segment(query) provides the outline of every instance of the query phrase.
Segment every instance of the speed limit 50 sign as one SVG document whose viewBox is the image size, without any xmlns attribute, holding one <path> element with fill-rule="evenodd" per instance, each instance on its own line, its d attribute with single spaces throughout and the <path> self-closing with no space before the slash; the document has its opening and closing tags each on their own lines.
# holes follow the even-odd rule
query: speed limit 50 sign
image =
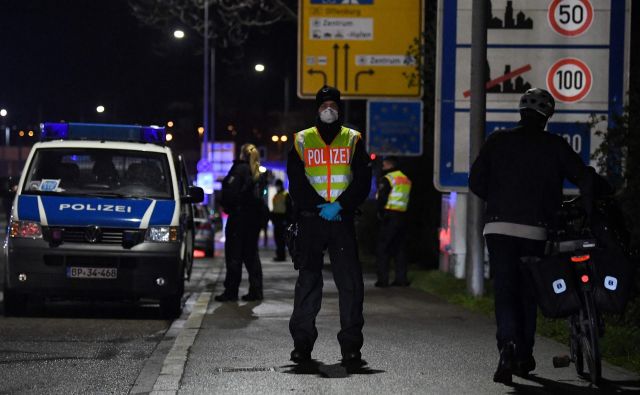
<svg viewBox="0 0 640 395">
<path fill-rule="evenodd" d="M 519 119 L 518 101 L 521 95 L 528 89 L 534 87 L 544 88 L 552 94 L 556 102 L 556 112 L 548 125 L 550 132 L 561 134 L 587 163 L 591 154 L 599 145 L 599 138 L 588 128 L 592 114 L 611 120 L 614 114 L 621 112 L 628 85 L 628 73 L 630 18 L 630 0 L 491 0 L 490 5 L 487 36 L 487 61 L 488 65 L 486 107 L 487 133 L 516 124 Z M 437 65 L 434 183 L 438 189 L 445 191 L 467 191 L 469 164 L 469 119 L 471 91 L 471 46 L 472 0 L 439 0 L 439 43 Z M 606 121 L 597 128 L 607 128 Z"/>
<path fill-rule="evenodd" d="M 555 0 L 549 5 L 548 12 L 548 21 L 553 30 L 561 35 L 569 37 L 574 37 L 582 34 L 586 32 L 592 24 L 594 17 L 594 11 L 590 0 Z"/>
</svg>

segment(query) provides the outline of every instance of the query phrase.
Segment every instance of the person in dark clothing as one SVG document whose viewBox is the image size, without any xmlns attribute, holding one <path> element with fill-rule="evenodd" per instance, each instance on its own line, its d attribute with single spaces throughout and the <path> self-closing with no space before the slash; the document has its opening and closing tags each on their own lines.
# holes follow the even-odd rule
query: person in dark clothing
<svg viewBox="0 0 640 395">
<path fill-rule="evenodd" d="M 225 252 L 226 274 L 224 284 L 225 289 L 223 293 L 216 296 L 215 300 L 221 302 L 234 301 L 238 300 L 238 293 L 242 275 L 242 263 L 246 267 L 249 277 L 249 292 L 241 298 L 246 301 L 263 300 L 262 268 L 258 253 L 258 240 L 260 229 L 263 223 L 266 209 L 262 196 L 263 184 L 259 170 L 259 152 L 253 144 L 246 144 L 241 147 L 239 159 L 235 161 L 228 174 L 223 181 L 221 203 L 225 212 L 229 215 L 225 230 Z"/>
<path fill-rule="evenodd" d="M 563 181 L 567 179 L 579 187 L 588 213 L 591 209 L 593 180 L 588 168 L 562 137 L 545 131 L 546 123 L 554 112 L 555 100 L 546 90 L 531 88 L 524 93 L 519 104 L 521 120 L 516 128 L 493 133 L 486 141 L 471 168 L 469 182 L 470 190 L 486 202 L 486 211 L 484 232 L 494 279 L 495 297 L 495 310 L 497 325 L 497 345 L 500 352 L 500 359 L 493 380 L 502 383 L 511 383 L 512 374 L 525 375 L 536 368 L 533 351 L 536 322 L 536 304 L 530 282 L 521 270 L 520 259 L 524 256 L 543 256 L 547 237 L 547 230 L 562 202 Z"/>
<path fill-rule="evenodd" d="M 272 205 L 271 220 L 273 224 L 274 234 L 274 238 L 276 246 L 276 255 L 273 261 L 283 261 L 286 259 L 285 246 L 285 232 L 287 227 L 291 222 L 291 218 L 293 213 L 291 198 L 287 190 L 284 189 L 284 184 L 282 180 L 278 179 L 274 182 L 277 190 L 276 193 L 272 199 Z"/>
<path fill-rule="evenodd" d="M 2 203 L 4 209 L 6 220 L 8 226 L 10 221 L 13 201 L 16 195 L 18 179 L 13 177 L 7 177 L 2 180 L 2 190 L 0 194 L 1 195 Z"/>
<path fill-rule="evenodd" d="M 405 243 L 407 231 L 407 217 L 406 212 L 408 207 L 411 188 L 411 182 L 407 176 L 398 169 L 398 159 L 394 157 L 385 157 L 382 163 L 383 177 L 379 178 L 377 195 L 378 215 L 380 220 L 379 239 L 377 249 L 377 259 L 378 279 L 374 286 L 386 288 L 389 284 L 389 266 L 391 258 L 395 258 L 396 274 L 392 286 L 409 286 L 407 275 L 407 262 L 405 248 Z"/>
<path fill-rule="evenodd" d="M 354 215 L 356 209 L 367 197 L 370 189 L 371 175 L 370 161 L 359 132 L 343 126 L 340 93 L 336 88 L 325 86 L 316 94 L 317 115 L 315 126 L 295 134 L 293 147 L 288 156 L 287 167 L 290 194 L 293 200 L 298 226 L 297 244 L 301 253 L 295 258 L 300 271 L 295 288 L 294 308 L 289 325 L 294 344 L 291 360 L 298 363 L 309 361 L 318 333 L 314 322 L 321 305 L 323 280 L 322 273 L 324 251 L 328 250 L 334 279 L 339 293 L 340 318 L 341 328 L 338 335 L 344 365 L 363 365 L 360 350 L 363 344 L 362 328 L 364 324 L 363 313 L 364 287 L 355 234 Z"/>
</svg>

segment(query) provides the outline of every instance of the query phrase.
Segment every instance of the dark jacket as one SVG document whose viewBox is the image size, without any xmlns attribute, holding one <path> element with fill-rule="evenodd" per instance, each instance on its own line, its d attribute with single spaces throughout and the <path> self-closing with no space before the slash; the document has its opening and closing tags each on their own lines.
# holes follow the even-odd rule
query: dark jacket
<svg viewBox="0 0 640 395">
<path fill-rule="evenodd" d="M 364 202 L 368 195 L 371 187 L 371 171 L 370 160 L 365 148 L 363 141 L 359 140 L 356 144 L 354 153 L 352 158 L 351 167 L 353 178 L 350 184 L 336 200 L 343 207 L 342 214 L 348 215 L 353 214 L 357 207 Z M 289 180 L 289 191 L 296 211 L 319 212 L 317 206 L 326 202 L 315 190 L 306 178 L 304 167 L 304 163 L 300 158 L 294 147 L 292 147 L 288 155 L 287 166 L 287 173 Z M 332 141 L 331 136 L 324 136 L 321 129 L 321 136 L 325 142 Z"/>
<path fill-rule="evenodd" d="M 538 226 L 551 226 L 555 214 L 562 202 L 563 190 L 563 182 L 565 178 L 578 186 L 587 203 L 592 201 L 592 180 L 589 169 L 561 136 L 546 132 L 538 127 L 522 124 L 513 129 L 493 133 L 484 144 L 478 157 L 471 167 L 469 182 L 469 187 L 475 194 L 487 202 L 486 211 L 486 222 L 499 221 Z"/>
<path fill-rule="evenodd" d="M 253 179 L 248 162 L 240 160 L 235 160 L 229 172 L 222 182 L 221 200 L 221 204 L 227 214 L 233 214 L 241 211 L 253 214 L 259 213 L 263 214 L 265 204 L 262 195 L 263 186 L 259 178 L 257 181 Z"/>
</svg>

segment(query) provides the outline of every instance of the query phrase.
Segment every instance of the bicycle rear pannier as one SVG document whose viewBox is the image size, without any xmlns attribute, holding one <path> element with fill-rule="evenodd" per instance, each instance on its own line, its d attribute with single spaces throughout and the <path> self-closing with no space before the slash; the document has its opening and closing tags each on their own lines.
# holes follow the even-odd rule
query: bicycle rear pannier
<svg viewBox="0 0 640 395">
<path fill-rule="evenodd" d="M 576 312 L 580 309 L 581 305 L 575 280 L 575 275 L 572 268 L 569 255 L 565 254 L 558 254 L 544 257 L 542 259 L 534 257 L 526 257 L 522 259 L 522 264 L 526 267 L 525 272 L 529 273 L 534 286 L 537 302 L 544 316 L 550 318 L 557 318 L 566 317 Z"/>
<path fill-rule="evenodd" d="M 631 295 L 634 282 L 635 268 L 633 264 L 627 256 L 619 249 L 594 250 L 591 254 L 591 258 L 594 269 L 594 297 L 597 308 L 601 311 L 619 314 L 623 312 L 627 302 Z"/>
</svg>

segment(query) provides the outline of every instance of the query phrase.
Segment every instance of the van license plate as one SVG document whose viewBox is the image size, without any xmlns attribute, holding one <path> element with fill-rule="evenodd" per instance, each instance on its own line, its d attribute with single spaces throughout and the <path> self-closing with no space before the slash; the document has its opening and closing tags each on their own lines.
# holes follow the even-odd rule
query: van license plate
<svg viewBox="0 0 640 395">
<path fill-rule="evenodd" d="M 117 279 L 117 268 L 101 268 L 79 267 L 67 267 L 67 277 L 70 278 L 98 279 Z"/>
</svg>

